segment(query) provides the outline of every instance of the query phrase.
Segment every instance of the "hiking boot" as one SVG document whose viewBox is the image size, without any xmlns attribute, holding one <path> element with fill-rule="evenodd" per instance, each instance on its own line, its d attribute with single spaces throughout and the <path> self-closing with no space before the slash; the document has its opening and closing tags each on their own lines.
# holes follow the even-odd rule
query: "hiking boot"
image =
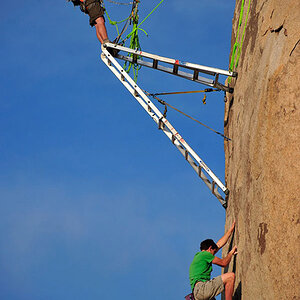
<svg viewBox="0 0 300 300">
<path fill-rule="evenodd" d="M 112 48 L 108 47 L 106 48 L 109 53 L 114 57 L 116 57 L 120 50 L 119 50 Z M 105 39 L 104 41 L 103 39 L 103 45 L 105 45 L 107 43 L 112 43 L 109 39 Z"/>
<path fill-rule="evenodd" d="M 108 52 L 114 57 L 116 57 L 118 54 L 120 50 L 112 48 L 107 48 Z"/>
<path fill-rule="evenodd" d="M 103 40 L 103 44 L 107 43 L 111 43 L 111 41 L 107 38 Z"/>
</svg>

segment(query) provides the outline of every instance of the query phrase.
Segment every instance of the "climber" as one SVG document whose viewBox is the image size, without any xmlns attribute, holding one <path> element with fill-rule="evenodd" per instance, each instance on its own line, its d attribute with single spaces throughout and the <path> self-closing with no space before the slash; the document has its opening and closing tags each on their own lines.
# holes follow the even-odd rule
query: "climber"
<svg viewBox="0 0 300 300">
<path fill-rule="evenodd" d="M 109 41 L 105 24 L 104 13 L 105 10 L 102 5 L 102 0 L 67 0 L 75 5 L 73 6 L 80 6 L 81 11 L 89 15 L 90 19 L 89 21 L 91 26 L 95 26 L 96 30 L 96 33 L 97 37 L 101 44 L 105 43 Z"/>
<path fill-rule="evenodd" d="M 190 283 L 195 300 L 201 300 L 212 299 L 223 291 L 225 286 L 225 300 L 232 300 L 235 276 L 235 273 L 226 273 L 212 279 L 211 280 L 212 264 L 218 265 L 222 267 L 226 267 L 230 263 L 232 256 L 237 254 L 237 248 L 235 245 L 225 258 L 221 259 L 215 256 L 215 255 L 227 242 L 234 230 L 235 226 L 235 221 L 231 227 L 219 241 L 215 244 L 212 239 L 208 239 L 201 242 L 200 247 L 201 251 L 196 254 L 190 266 L 189 273 Z"/>
</svg>

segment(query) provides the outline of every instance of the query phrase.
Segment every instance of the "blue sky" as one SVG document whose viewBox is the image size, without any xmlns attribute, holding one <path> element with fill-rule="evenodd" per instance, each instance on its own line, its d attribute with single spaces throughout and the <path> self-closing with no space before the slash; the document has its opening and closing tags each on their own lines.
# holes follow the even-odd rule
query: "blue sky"
<svg viewBox="0 0 300 300">
<path fill-rule="evenodd" d="M 100 60 L 100 46 L 86 16 L 65 1 L 23 1 L 3 2 L 0 14 L 1 47 L 0 82 L 0 135 L 0 298 L 5 300 L 68 299 L 152 299 L 181 299 L 189 292 L 188 269 L 201 240 L 209 237 L 218 239 L 224 232 L 225 211 L 172 144 L 157 128 L 155 124 Z M 150 37 L 140 36 L 142 48 L 147 52 L 224 69 L 228 68 L 234 2 L 222 0 L 165 1 L 143 26 Z M 224 155 L 222 138 L 175 112 L 169 110 L 168 119 L 213 171 L 224 183 Z M 219 131 L 223 131 L 223 93 L 208 94 L 207 105 L 202 105 L 202 95 L 174 96 L 163 99 Z M 141 87 L 151 92 L 203 89 L 201 85 L 151 70 L 141 69 L 138 82 Z M 106 1 L 106 6 L 112 19 L 118 20 L 127 16 L 129 8 L 112 5 Z M 140 18 L 144 17 L 159 1 L 141 1 Z M 107 23 L 110 38 L 115 38 L 115 29 Z M 214 275 L 220 274 L 220 268 L 215 268 Z"/>
</svg>

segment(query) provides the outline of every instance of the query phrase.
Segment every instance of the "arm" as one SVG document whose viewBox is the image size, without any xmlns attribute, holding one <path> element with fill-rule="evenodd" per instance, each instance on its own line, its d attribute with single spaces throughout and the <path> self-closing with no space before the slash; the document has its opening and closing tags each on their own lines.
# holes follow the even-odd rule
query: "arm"
<svg viewBox="0 0 300 300">
<path fill-rule="evenodd" d="M 225 258 L 221 259 L 217 257 L 214 258 L 212 262 L 214 264 L 218 265 L 222 267 L 225 267 L 230 263 L 232 256 L 237 254 L 237 247 L 235 246 L 228 254 Z"/>
<path fill-rule="evenodd" d="M 231 227 L 220 240 L 216 243 L 219 249 L 223 247 L 227 242 L 229 238 L 234 230 L 235 226 L 235 221 L 234 221 Z"/>
</svg>

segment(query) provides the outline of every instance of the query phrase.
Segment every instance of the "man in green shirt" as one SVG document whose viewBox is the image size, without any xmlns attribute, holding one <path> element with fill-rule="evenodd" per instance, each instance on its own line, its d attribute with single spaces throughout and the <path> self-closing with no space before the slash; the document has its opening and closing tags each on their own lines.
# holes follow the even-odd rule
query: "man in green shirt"
<svg viewBox="0 0 300 300">
<path fill-rule="evenodd" d="M 215 255 L 227 242 L 235 227 L 235 221 L 228 231 L 217 243 L 210 239 L 205 240 L 201 242 L 200 247 L 201 252 L 196 253 L 189 270 L 189 274 L 190 282 L 195 300 L 205 300 L 214 299 L 215 296 L 219 294 L 225 289 L 225 300 L 232 300 L 235 276 L 235 273 L 226 273 L 211 280 L 212 264 L 218 265 L 225 268 L 230 262 L 233 255 L 237 254 L 237 248 L 235 245 L 225 258 L 221 259 L 215 256 Z"/>
</svg>

